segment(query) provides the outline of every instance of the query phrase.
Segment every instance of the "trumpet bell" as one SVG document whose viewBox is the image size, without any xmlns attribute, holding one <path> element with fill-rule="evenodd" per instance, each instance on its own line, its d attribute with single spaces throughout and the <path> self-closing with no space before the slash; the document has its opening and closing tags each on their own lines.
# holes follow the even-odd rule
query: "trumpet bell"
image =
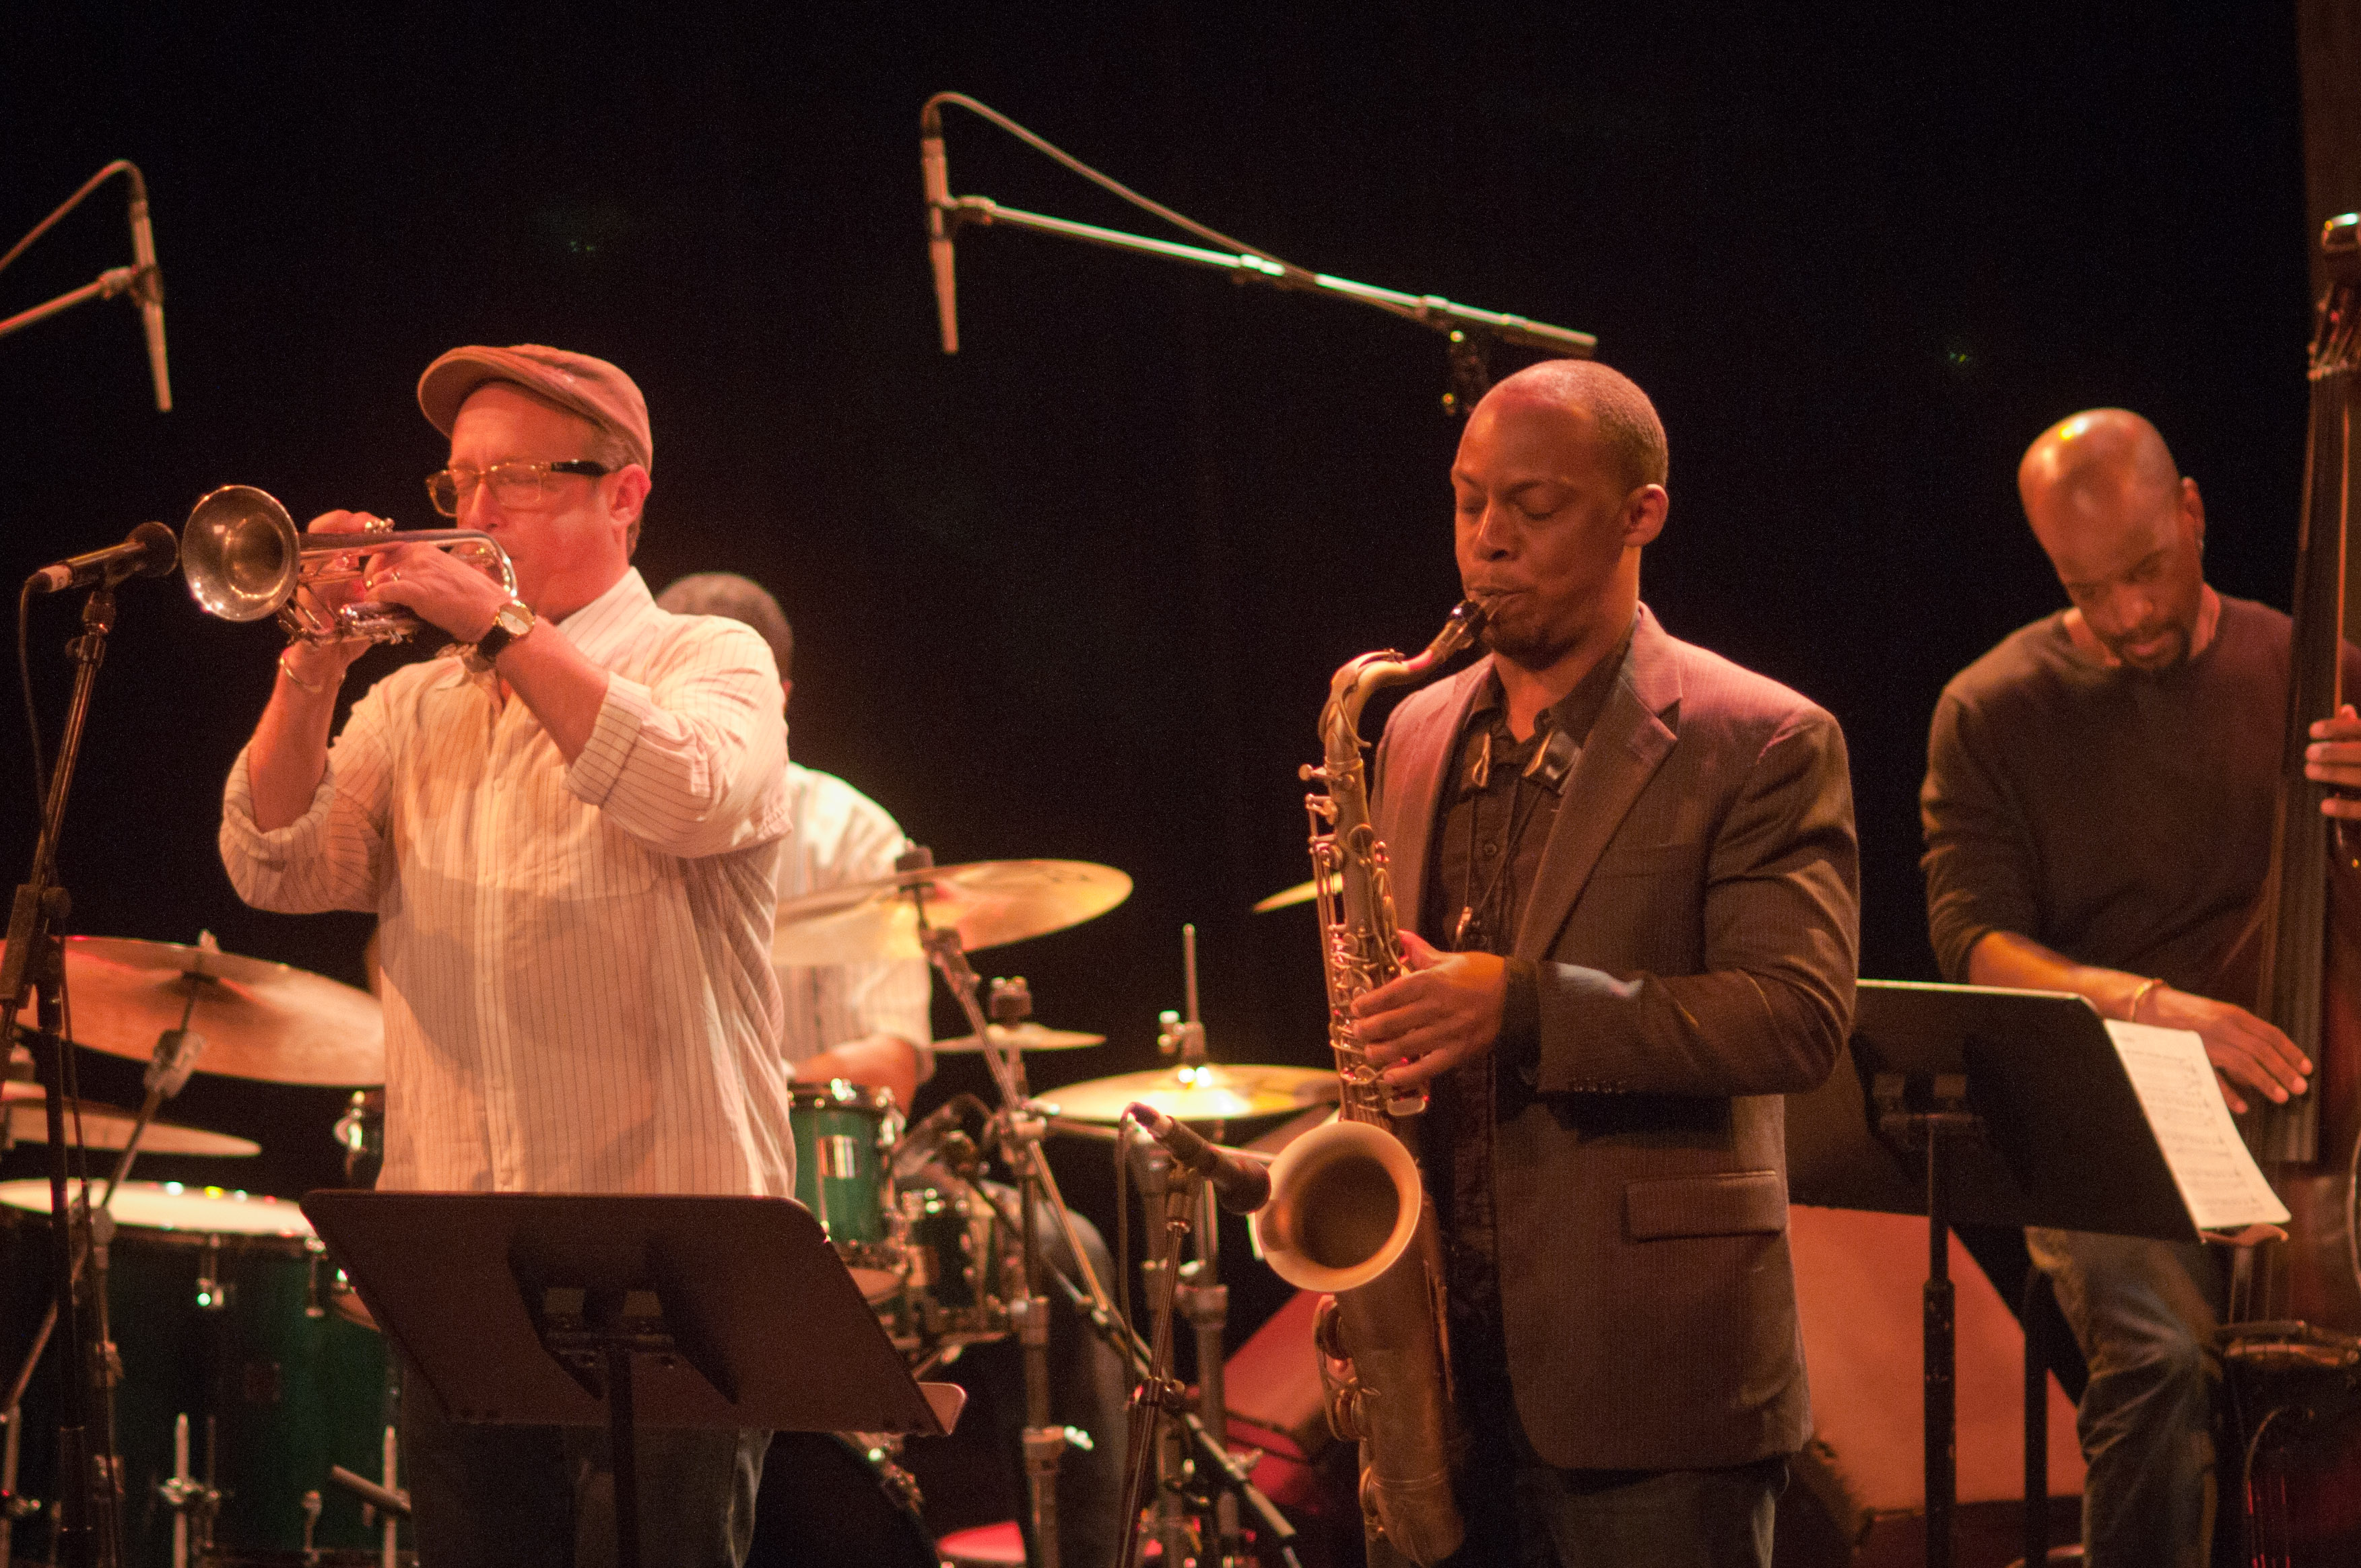
<svg viewBox="0 0 2361 1568">
<path fill-rule="evenodd" d="M 182 571 L 193 599 L 207 614 L 235 622 L 251 622 L 275 614 L 294 595 L 302 571 L 300 540 L 291 516 L 272 496 L 253 487 L 229 484 L 203 496 L 182 529 L 181 549 Z"/>
<path fill-rule="evenodd" d="M 1367 1122 L 1338 1121 L 1315 1129 L 1292 1142 L 1270 1167 L 1272 1198 L 1250 1219 L 1257 1244 L 1272 1270 L 1299 1288 L 1332 1294 L 1357 1288 L 1383 1275 L 1410 1245 L 1417 1231 L 1424 1197 L 1415 1160 L 1400 1140 Z"/>
</svg>

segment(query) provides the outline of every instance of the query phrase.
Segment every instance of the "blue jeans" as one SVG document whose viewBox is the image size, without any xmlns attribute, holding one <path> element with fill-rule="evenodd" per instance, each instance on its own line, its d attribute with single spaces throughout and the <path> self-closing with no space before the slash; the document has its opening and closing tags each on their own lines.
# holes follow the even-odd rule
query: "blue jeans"
<svg viewBox="0 0 2361 1568">
<path fill-rule="evenodd" d="M 2088 1472 L 2083 1500 L 2085 1552 L 2089 1568 L 2203 1568 L 2209 1557 L 2209 1498 L 2213 1474 L 2213 1399 L 2222 1374 L 2215 1345 L 2216 1307 L 2223 1290 L 2220 1264 L 2201 1245 L 2029 1227 L 2026 1237 L 2034 1260 L 2054 1282 L 2059 1304 L 2089 1365 L 2090 1379 L 2078 1410 L 2078 1435 Z"/>
<path fill-rule="evenodd" d="M 419 1561 L 441 1568 L 612 1568 L 616 1559 L 613 1475 L 605 1430 L 463 1424 L 450 1420 L 424 1378 L 405 1362 L 402 1368 L 401 1479 L 413 1502 Z M 642 1563 L 647 1568 L 739 1568 L 752 1534 L 754 1498 L 770 1431 L 641 1428 L 635 1432 Z"/>
</svg>

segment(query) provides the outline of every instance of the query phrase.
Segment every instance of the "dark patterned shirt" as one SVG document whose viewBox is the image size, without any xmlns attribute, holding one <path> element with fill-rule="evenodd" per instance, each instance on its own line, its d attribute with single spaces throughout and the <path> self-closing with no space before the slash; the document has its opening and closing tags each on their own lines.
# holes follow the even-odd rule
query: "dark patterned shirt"
<svg viewBox="0 0 2361 1568">
<path fill-rule="evenodd" d="M 1488 676 L 1462 727 L 1441 800 L 1418 929 L 1439 948 L 1509 955 L 1534 887 L 1543 850 L 1584 743 L 1620 674 L 1631 642 L 1628 631 L 1622 643 L 1565 696 L 1538 714 L 1532 734 L 1520 742 L 1510 731 L 1504 693 L 1496 673 Z M 1497 1223 L 1492 1188 L 1493 1132 L 1500 1113 L 1521 1110 L 1529 1094 L 1522 1074 L 1497 1068 L 1529 1066 L 1538 1056 L 1538 996 L 1532 966 L 1512 959 L 1503 1026 L 1494 1048 L 1439 1077 L 1424 1128 L 1427 1177 L 1445 1241 L 1454 1327 L 1498 1334 Z"/>
</svg>

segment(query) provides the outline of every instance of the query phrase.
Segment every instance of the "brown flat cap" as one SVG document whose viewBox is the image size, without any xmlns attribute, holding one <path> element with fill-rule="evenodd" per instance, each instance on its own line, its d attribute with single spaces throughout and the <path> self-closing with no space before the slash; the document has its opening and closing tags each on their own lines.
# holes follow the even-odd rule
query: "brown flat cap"
<svg viewBox="0 0 2361 1568">
<path fill-rule="evenodd" d="M 455 348 L 437 357 L 423 374 L 416 391 L 420 406 L 430 422 L 447 436 L 465 399 L 487 381 L 509 381 L 603 428 L 621 439 L 636 462 L 652 471 L 652 436 L 644 399 L 634 382 L 617 367 L 596 357 L 529 343 L 507 347 L 472 345 Z"/>
</svg>

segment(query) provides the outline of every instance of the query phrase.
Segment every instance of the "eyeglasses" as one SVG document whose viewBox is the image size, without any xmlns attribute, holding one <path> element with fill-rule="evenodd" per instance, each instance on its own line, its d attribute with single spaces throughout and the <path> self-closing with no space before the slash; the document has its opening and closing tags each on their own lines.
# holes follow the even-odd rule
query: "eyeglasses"
<svg viewBox="0 0 2361 1568">
<path fill-rule="evenodd" d="M 530 508 L 543 500 L 547 477 L 554 474 L 601 477 L 616 470 L 591 459 L 526 462 L 519 461 L 498 463 L 482 470 L 454 466 L 426 477 L 426 490 L 437 512 L 456 519 L 472 497 L 478 485 L 489 482 L 493 501 L 505 508 Z"/>
</svg>

